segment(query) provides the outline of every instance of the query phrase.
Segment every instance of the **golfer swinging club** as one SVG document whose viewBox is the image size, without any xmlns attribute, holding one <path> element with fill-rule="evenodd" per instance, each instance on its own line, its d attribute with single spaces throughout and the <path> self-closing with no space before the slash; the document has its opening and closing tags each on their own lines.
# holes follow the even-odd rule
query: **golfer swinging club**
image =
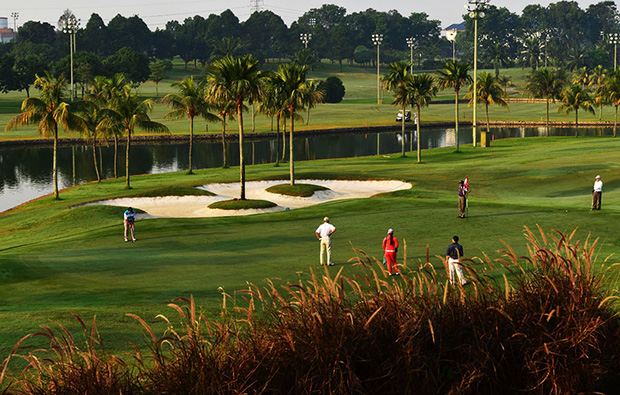
<svg viewBox="0 0 620 395">
<path fill-rule="evenodd" d="M 128 242 L 128 230 L 131 229 L 132 242 L 136 242 L 135 233 L 135 221 L 136 213 L 130 206 L 124 213 L 124 238 L 125 242 Z"/>
</svg>

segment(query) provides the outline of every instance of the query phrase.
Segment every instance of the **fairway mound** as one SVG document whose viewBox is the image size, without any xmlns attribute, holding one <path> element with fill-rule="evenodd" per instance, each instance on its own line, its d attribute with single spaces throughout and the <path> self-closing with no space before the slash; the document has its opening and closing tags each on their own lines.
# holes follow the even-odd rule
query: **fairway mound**
<svg viewBox="0 0 620 395">
<path fill-rule="evenodd" d="M 310 197 L 318 191 L 325 191 L 329 189 L 322 186 L 310 184 L 298 184 L 292 185 L 288 184 L 280 184 L 276 185 L 266 188 L 266 191 L 271 193 L 299 197 Z"/>
<path fill-rule="evenodd" d="M 240 210 L 263 209 L 271 208 L 278 206 L 274 203 L 269 201 L 263 200 L 247 200 L 234 199 L 230 200 L 225 200 L 214 202 L 207 207 L 214 209 L 233 210 Z"/>
<path fill-rule="evenodd" d="M 310 184 L 325 188 L 317 191 L 308 197 L 287 196 L 268 192 L 268 188 L 287 183 L 282 180 L 272 180 L 268 181 L 256 181 L 246 182 L 246 199 L 251 200 L 264 200 L 275 203 L 274 207 L 267 208 L 229 209 L 209 208 L 215 202 L 231 200 L 239 196 L 240 186 L 239 182 L 231 183 L 210 184 L 198 187 L 213 194 L 209 196 L 175 196 L 153 197 L 133 197 L 113 199 L 89 203 L 86 205 L 108 205 L 139 208 L 152 217 L 181 218 L 235 216 L 265 213 L 305 207 L 330 201 L 359 198 L 367 198 L 378 194 L 410 189 L 412 185 L 406 182 L 394 180 L 368 181 L 326 180 L 298 180 L 299 184 Z"/>
</svg>

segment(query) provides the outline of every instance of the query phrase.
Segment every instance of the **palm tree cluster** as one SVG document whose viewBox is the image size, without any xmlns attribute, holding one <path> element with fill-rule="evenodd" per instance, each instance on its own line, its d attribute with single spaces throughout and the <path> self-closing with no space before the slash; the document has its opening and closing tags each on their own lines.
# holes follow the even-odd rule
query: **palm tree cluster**
<svg viewBox="0 0 620 395">
<path fill-rule="evenodd" d="M 201 117 L 210 122 L 222 122 L 223 167 L 228 167 L 226 136 L 227 121 L 237 120 L 239 128 L 240 199 L 245 201 L 245 168 L 243 148 L 244 125 L 243 116 L 247 104 L 256 105 L 265 114 L 278 120 L 278 151 L 280 123 L 283 122 L 283 160 L 286 145 L 285 134 L 286 120 L 289 119 L 290 185 L 295 183 L 293 141 L 295 120 L 300 118 L 299 111 L 307 109 L 307 121 L 311 109 L 323 100 L 323 92 L 318 89 L 318 84 L 307 78 L 308 67 L 295 63 L 283 64 L 274 72 L 261 72 L 258 60 L 250 55 L 239 57 L 227 55 L 212 63 L 207 76 L 199 78 L 189 77 L 172 85 L 176 92 L 168 94 L 160 100 L 171 109 L 163 118 L 173 120 L 188 118 L 189 122 L 189 144 L 188 175 L 193 173 L 192 161 L 195 117 Z M 63 76 L 56 78 L 47 73 L 41 77 L 37 76 L 34 86 L 41 91 L 40 98 L 27 98 L 22 105 L 22 112 L 8 123 L 6 130 L 12 130 L 22 125 L 37 124 L 38 132 L 54 139 L 54 154 L 53 165 L 55 198 L 58 198 L 56 159 L 59 124 L 65 131 L 80 132 L 91 145 L 93 150 L 93 160 L 98 181 L 102 179 L 97 158 L 97 148 L 102 144 L 107 144 L 110 139 L 114 139 L 114 177 L 117 177 L 116 165 L 119 138 L 125 138 L 126 144 L 125 172 L 126 188 L 131 188 L 129 162 L 132 137 L 136 130 L 158 133 L 168 133 L 168 128 L 162 124 L 151 120 L 149 116 L 156 102 L 150 99 L 140 99 L 137 91 L 127 82 L 121 73 L 110 78 L 96 77 L 87 94 L 79 101 L 67 102 L 67 85 Z"/>
<path fill-rule="evenodd" d="M 549 102 L 559 100 L 558 112 L 575 113 L 575 127 L 579 127 L 579 110 L 595 113 L 595 106 L 599 107 L 599 120 L 602 119 L 603 105 L 613 104 L 615 108 L 614 135 L 616 137 L 618 107 L 620 103 L 620 72 L 616 71 L 609 72 L 600 65 L 589 70 L 584 67 L 576 69 L 570 79 L 565 70 L 554 68 L 541 68 L 530 73 L 526 87 L 527 92 L 533 97 L 541 97 L 546 99 L 546 127 L 548 132 L 549 124 Z"/>
</svg>

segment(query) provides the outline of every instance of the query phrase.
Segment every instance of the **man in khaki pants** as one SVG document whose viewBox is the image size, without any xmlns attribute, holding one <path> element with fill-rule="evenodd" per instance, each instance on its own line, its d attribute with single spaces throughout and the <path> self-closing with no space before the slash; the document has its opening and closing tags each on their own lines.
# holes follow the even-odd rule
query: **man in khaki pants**
<svg viewBox="0 0 620 395">
<path fill-rule="evenodd" d="M 323 224 L 319 226 L 315 232 L 317 237 L 320 241 L 320 264 L 323 265 L 328 264 L 326 265 L 332 266 L 334 265 L 331 260 L 331 235 L 337 230 L 334 226 L 329 223 L 329 218 L 325 216 Z M 325 251 L 327 256 L 327 263 L 324 261 L 324 256 Z"/>
</svg>

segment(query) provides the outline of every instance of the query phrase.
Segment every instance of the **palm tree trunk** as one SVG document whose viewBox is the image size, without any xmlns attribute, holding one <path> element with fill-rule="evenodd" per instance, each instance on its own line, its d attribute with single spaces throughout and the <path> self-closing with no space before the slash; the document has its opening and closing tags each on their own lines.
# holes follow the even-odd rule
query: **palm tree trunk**
<svg viewBox="0 0 620 395">
<path fill-rule="evenodd" d="M 310 105 L 308 105 L 307 112 L 307 116 L 306 120 L 305 125 L 308 125 L 309 124 L 310 114 Z"/>
<path fill-rule="evenodd" d="M 547 97 L 546 102 L 546 135 L 548 138 L 549 134 L 549 100 Z"/>
<path fill-rule="evenodd" d="M 614 122 L 613 137 L 616 137 L 616 133 L 618 121 L 618 105 L 615 105 L 615 118 Z"/>
<path fill-rule="evenodd" d="M 405 157 L 406 156 L 405 151 L 405 112 L 406 106 L 403 106 L 402 110 L 401 125 L 401 157 Z"/>
<path fill-rule="evenodd" d="M 601 100 L 601 103 L 599 105 L 599 121 L 603 120 L 602 119 L 603 104 Z"/>
<path fill-rule="evenodd" d="M 282 158 L 282 162 L 285 162 L 286 146 L 286 118 L 284 115 L 282 118 L 283 129 L 282 130 L 283 143 Z"/>
<path fill-rule="evenodd" d="M 279 166 L 280 158 L 279 148 L 280 140 L 280 114 L 276 115 L 276 148 L 276 155 L 275 153 L 276 161 L 275 166 L 277 167 Z"/>
<path fill-rule="evenodd" d="M 237 112 L 239 128 L 239 154 L 240 176 L 240 200 L 246 200 L 245 191 L 245 168 L 243 150 L 243 113 L 242 102 L 238 100 L 237 105 Z"/>
<path fill-rule="evenodd" d="M 227 158 L 226 137 L 226 122 L 225 117 L 222 123 L 222 139 L 223 159 L 223 168 L 228 168 Z"/>
<path fill-rule="evenodd" d="M 99 168 L 102 174 L 103 174 L 103 170 L 102 157 L 101 145 L 98 145 L 97 148 L 98 148 L 99 160 Z"/>
<path fill-rule="evenodd" d="M 129 162 L 130 154 L 130 148 L 131 130 L 127 129 L 126 150 L 126 189 L 131 189 L 130 184 Z"/>
<path fill-rule="evenodd" d="M 114 177 L 115 179 L 118 178 L 117 172 L 117 168 L 118 148 L 118 137 L 116 134 L 114 137 Z"/>
<path fill-rule="evenodd" d="M 96 149 L 96 145 L 95 138 L 93 138 L 92 142 L 93 156 L 95 172 L 96 172 L 97 182 L 101 182 L 101 179 L 98 165 L 97 160 Z"/>
<path fill-rule="evenodd" d="M 294 121 L 294 109 L 290 106 L 290 129 L 289 148 L 289 152 L 290 174 L 290 185 L 293 186 L 295 185 L 294 162 L 293 149 L 293 143 Z"/>
<path fill-rule="evenodd" d="M 489 115 L 488 110 L 489 106 L 487 102 L 485 105 L 486 120 L 487 132 L 488 134 L 490 129 L 489 124 Z M 488 135 L 487 138 L 489 137 Z"/>
<path fill-rule="evenodd" d="M 252 129 L 252 133 L 255 132 L 255 117 L 256 113 L 255 109 L 255 105 L 256 104 L 252 103 Z"/>
<path fill-rule="evenodd" d="M 455 136 L 456 152 L 459 152 L 459 132 L 458 128 L 459 124 L 459 110 L 458 95 L 459 91 L 455 89 Z"/>
<path fill-rule="evenodd" d="M 193 137 L 194 121 L 193 123 L 194 118 L 190 116 L 190 131 L 189 152 L 189 168 L 187 174 L 193 174 L 192 169 L 192 162 L 193 142 Z"/>
<path fill-rule="evenodd" d="M 54 124 L 53 129 L 53 140 L 54 138 L 53 145 L 53 175 L 54 195 L 55 199 L 59 199 L 58 183 L 57 168 L 57 157 L 58 135 L 57 126 L 58 125 Z"/>
<path fill-rule="evenodd" d="M 578 137 L 578 109 L 576 109 L 575 112 L 576 115 L 575 122 L 576 127 L 575 132 L 575 137 Z"/>
<path fill-rule="evenodd" d="M 420 142 L 421 138 L 420 131 L 420 120 L 421 122 L 420 113 L 420 107 L 421 106 L 417 105 L 417 122 L 416 126 L 417 134 L 417 162 L 421 164 L 421 147 Z M 413 139 L 413 132 L 411 138 Z"/>
</svg>

